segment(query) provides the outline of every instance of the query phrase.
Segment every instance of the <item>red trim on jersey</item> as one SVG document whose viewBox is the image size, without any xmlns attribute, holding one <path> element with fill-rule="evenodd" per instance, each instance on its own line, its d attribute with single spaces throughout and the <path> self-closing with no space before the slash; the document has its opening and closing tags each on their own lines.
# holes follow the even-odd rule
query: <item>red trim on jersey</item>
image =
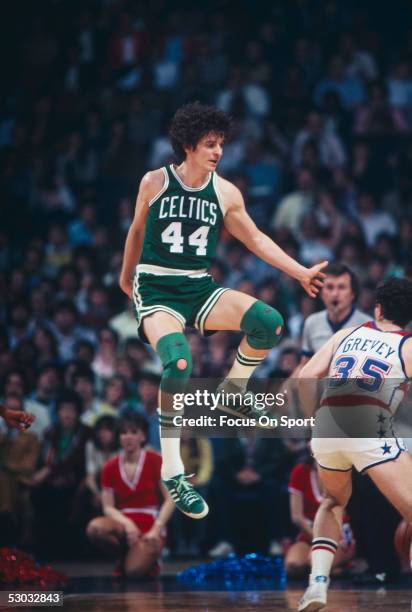
<svg viewBox="0 0 412 612">
<path fill-rule="evenodd" d="M 363 395 L 341 395 L 337 396 L 332 396 L 324 398 L 321 403 L 321 407 L 323 406 L 338 407 L 357 406 L 368 405 L 375 405 L 380 407 L 386 410 L 390 411 L 389 405 L 382 401 L 377 398 L 369 396 Z"/>
<path fill-rule="evenodd" d="M 376 325 L 375 321 L 369 321 L 360 326 L 363 327 L 370 328 L 382 333 L 392 333 L 397 334 L 402 336 L 406 336 L 411 335 L 412 337 L 412 332 L 405 330 L 382 330 Z"/>
</svg>

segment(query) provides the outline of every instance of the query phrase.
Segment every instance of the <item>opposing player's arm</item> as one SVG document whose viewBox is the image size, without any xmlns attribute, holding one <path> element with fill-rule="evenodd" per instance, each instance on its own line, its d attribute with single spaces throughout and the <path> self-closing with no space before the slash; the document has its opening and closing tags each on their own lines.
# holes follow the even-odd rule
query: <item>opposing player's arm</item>
<svg viewBox="0 0 412 612">
<path fill-rule="evenodd" d="M 408 338 L 403 344 L 401 350 L 402 358 L 404 363 L 405 371 L 408 377 L 408 378 L 412 379 L 412 338 Z"/>
<path fill-rule="evenodd" d="M 240 190 L 231 183 L 219 177 L 219 188 L 226 213 L 224 219 L 225 226 L 230 233 L 241 242 L 252 252 L 261 259 L 299 281 L 305 290 L 311 297 L 315 297 L 323 283 L 324 275 L 321 271 L 328 262 L 318 264 L 309 269 L 301 265 L 284 251 L 272 240 L 258 228 L 248 214 Z"/>
<path fill-rule="evenodd" d="M 343 338 L 351 333 L 351 331 L 357 328 L 353 327 L 340 330 L 331 337 L 309 360 L 301 369 L 298 376 L 300 379 L 305 378 L 309 379 L 314 378 L 321 378 L 326 376 L 329 370 L 333 355 Z"/>
<path fill-rule="evenodd" d="M 325 377 L 328 373 L 336 349 L 345 336 L 349 334 L 354 328 L 340 330 L 329 339 L 301 369 L 298 374 L 298 386 L 299 406 L 304 415 L 308 417 L 313 416 L 319 404 L 319 399 L 321 391 L 318 381 L 318 379 Z"/>
<path fill-rule="evenodd" d="M 135 268 L 140 258 L 143 242 L 145 225 L 149 209 L 149 203 L 162 189 L 164 182 L 164 172 L 160 169 L 146 173 L 140 184 L 136 202 L 134 217 L 126 238 L 121 272 L 119 278 L 119 284 L 122 290 L 131 298 L 132 296 L 132 287 Z"/>
</svg>

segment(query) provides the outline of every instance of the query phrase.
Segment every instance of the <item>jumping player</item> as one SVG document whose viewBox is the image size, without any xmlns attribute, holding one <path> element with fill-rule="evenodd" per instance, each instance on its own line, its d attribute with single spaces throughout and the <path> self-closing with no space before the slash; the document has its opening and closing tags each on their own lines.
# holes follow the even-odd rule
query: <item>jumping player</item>
<svg viewBox="0 0 412 612">
<path fill-rule="evenodd" d="M 218 109 L 195 103 L 180 108 L 173 118 L 170 131 L 172 145 L 180 163 L 149 172 L 142 178 L 136 204 L 135 215 L 126 239 L 122 269 L 119 280 L 120 287 L 133 300 L 139 336 L 155 349 L 163 364 L 160 392 L 161 426 L 171 429 L 175 413 L 172 409 L 171 394 L 182 391 L 191 372 L 192 362 L 188 343 L 183 332 L 186 324 L 195 325 L 201 333 L 220 330 L 242 330 L 246 335 L 241 343 L 229 377 L 245 385 L 253 372 L 267 354 L 280 340 L 284 328 L 283 318 L 277 310 L 246 294 L 218 286 L 208 272 L 217 244 L 222 224 L 255 255 L 299 281 L 309 295 L 315 298 L 322 284 L 324 262 L 308 269 L 291 258 L 267 236 L 257 228 L 247 213 L 241 193 L 234 185 L 217 175 L 216 168 L 222 155 L 224 141 L 229 127 L 228 117 Z M 175 437 L 161 436 L 162 463 L 162 478 L 178 508 L 192 518 L 203 518 L 208 512 L 207 504 L 186 479 L 181 459 L 179 434 L 175 430 Z"/>
<path fill-rule="evenodd" d="M 340 538 L 342 514 L 351 496 L 351 471 L 353 466 L 361 473 L 367 473 L 378 488 L 408 522 L 412 522 L 412 457 L 405 450 L 404 442 L 394 436 L 390 419 L 402 398 L 406 380 L 412 377 L 412 334 L 402 330 L 412 318 L 412 282 L 405 279 L 390 279 L 379 287 L 376 294 L 375 319 L 358 327 L 339 331 L 323 346 L 301 370 L 298 378 L 315 379 L 327 376 L 329 388 L 323 397 L 316 421 L 326 414 L 325 410 L 345 411 L 353 422 L 363 422 L 372 417 L 377 437 L 360 438 L 356 437 L 313 437 L 312 448 L 326 496 L 315 517 L 309 585 L 298 606 L 299 611 L 311 611 L 323 609 L 326 605 L 330 571 Z M 339 424 L 344 416 L 341 411 Z"/>
</svg>

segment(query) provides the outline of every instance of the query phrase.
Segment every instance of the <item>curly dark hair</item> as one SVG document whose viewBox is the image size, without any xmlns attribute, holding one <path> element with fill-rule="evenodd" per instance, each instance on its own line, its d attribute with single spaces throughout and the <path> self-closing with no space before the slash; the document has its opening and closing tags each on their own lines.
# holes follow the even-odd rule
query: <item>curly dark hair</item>
<svg viewBox="0 0 412 612">
<path fill-rule="evenodd" d="M 383 315 L 386 319 L 404 328 L 412 318 L 412 282 L 404 278 L 390 278 L 378 286 L 376 293 L 376 303 L 381 306 Z"/>
<path fill-rule="evenodd" d="M 213 133 L 226 138 L 230 124 L 230 119 L 224 112 L 215 107 L 204 105 L 198 102 L 195 102 L 184 105 L 177 110 L 172 120 L 169 132 L 171 143 L 175 153 L 179 161 L 184 160 L 186 156 L 185 147 L 195 148 L 197 144 L 206 134 Z"/>
</svg>

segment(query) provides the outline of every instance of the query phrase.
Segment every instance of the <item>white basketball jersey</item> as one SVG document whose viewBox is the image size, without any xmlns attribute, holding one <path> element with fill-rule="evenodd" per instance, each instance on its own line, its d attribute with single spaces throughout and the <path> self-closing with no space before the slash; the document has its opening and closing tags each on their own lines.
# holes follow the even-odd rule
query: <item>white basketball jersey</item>
<svg viewBox="0 0 412 612">
<path fill-rule="evenodd" d="M 328 376 L 324 381 L 325 386 L 318 413 L 319 421 L 318 435 L 325 437 L 375 437 L 382 430 L 381 423 L 387 423 L 384 435 L 389 435 L 389 423 L 392 428 L 392 418 L 407 389 L 407 378 L 401 354 L 402 345 L 412 334 L 404 331 L 388 332 L 379 330 L 374 322 L 369 321 L 346 335 L 337 348 L 332 359 Z"/>
</svg>

